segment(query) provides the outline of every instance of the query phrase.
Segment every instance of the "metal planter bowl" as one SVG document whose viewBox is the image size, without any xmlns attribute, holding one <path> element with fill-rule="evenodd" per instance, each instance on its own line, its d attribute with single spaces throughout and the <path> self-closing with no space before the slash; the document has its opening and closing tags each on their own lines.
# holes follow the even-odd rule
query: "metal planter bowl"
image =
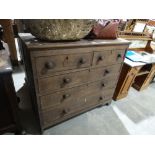
<svg viewBox="0 0 155 155">
<path fill-rule="evenodd" d="M 37 19 L 31 20 L 25 20 L 25 24 L 32 34 L 33 35 L 40 39 L 45 40 L 78 40 L 86 36 L 90 31 L 92 27 L 95 22 L 95 20 L 85 19 Z"/>
</svg>

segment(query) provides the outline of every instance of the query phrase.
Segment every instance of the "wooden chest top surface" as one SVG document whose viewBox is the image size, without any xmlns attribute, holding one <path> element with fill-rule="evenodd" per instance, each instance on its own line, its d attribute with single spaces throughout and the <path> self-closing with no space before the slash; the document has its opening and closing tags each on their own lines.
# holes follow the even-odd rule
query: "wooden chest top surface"
<svg viewBox="0 0 155 155">
<path fill-rule="evenodd" d="M 57 41 L 59 42 L 41 41 L 39 40 L 29 33 L 19 33 L 20 38 L 24 41 L 27 47 L 28 48 L 32 50 L 43 49 L 52 48 L 50 49 L 54 48 L 58 48 L 71 47 L 86 47 L 95 46 L 118 45 L 129 45 L 130 43 L 130 42 L 124 39 L 119 38 L 114 40 L 103 40 L 99 39 L 95 40 L 87 40 L 83 39 L 76 41 Z"/>
</svg>

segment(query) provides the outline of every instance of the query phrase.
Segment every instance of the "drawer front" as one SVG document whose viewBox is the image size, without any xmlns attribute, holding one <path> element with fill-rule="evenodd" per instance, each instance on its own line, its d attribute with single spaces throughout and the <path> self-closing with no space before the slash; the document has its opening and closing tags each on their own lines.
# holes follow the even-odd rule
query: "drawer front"
<svg viewBox="0 0 155 155">
<path fill-rule="evenodd" d="M 78 105 L 78 103 L 75 103 L 73 102 L 64 106 L 58 106 L 52 109 L 46 111 L 42 111 L 43 120 L 43 124 L 44 128 L 48 127 L 54 124 L 52 123 L 56 121 L 59 122 L 64 118 L 72 115 L 75 115 L 76 112 L 80 112 L 78 111 L 82 109 L 79 109 L 79 107 L 84 108 L 83 106 L 85 103 L 80 100 Z M 74 103 L 74 107 L 73 105 Z M 77 105 L 77 109 L 76 107 Z"/>
<path fill-rule="evenodd" d="M 117 79 L 118 76 L 120 71 L 121 65 L 122 64 L 116 64 L 118 65 L 114 65 L 105 67 L 96 68 L 91 70 L 90 73 L 89 80 L 91 81 L 100 80 L 104 78 L 108 78 L 115 77 Z"/>
<path fill-rule="evenodd" d="M 122 64 L 117 64 L 119 65 L 114 65 L 106 67 L 103 67 L 90 70 L 92 71 L 86 70 L 78 72 L 74 72 L 67 74 L 56 76 L 40 79 L 38 80 L 39 86 L 39 92 L 41 93 L 45 93 L 49 91 L 52 91 L 62 89 L 70 88 L 74 86 L 79 86 L 77 85 L 83 84 L 87 82 L 91 82 L 99 80 L 106 78 L 117 77 L 119 73 L 121 65 Z"/>
<path fill-rule="evenodd" d="M 83 86 L 77 87 L 69 89 L 62 91 L 61 91 L 47 95 L 45 95 L 40 97 L 41 104 L 41 108 L 44 109 L 52 108 L 58 106 L 64 105 L 73 101 L 76 102 L 85 94 L 85 91 L 87 86 L 85 85 Z"/>
<path fill-rule="evenodd" d="M 47 95 L 42 96 L 40 97 L 41 107 L 43 109 L 53 108 L 53 107 L 66 104 L 72 102 L 72 101 L 77 102 L 82 98 L 91 94 L 95 92 L 100 92 L 107 89 L 107 88 L 111 88 L 115 86 L 116 85 L 116 81 L 115 78 L 110 78 L 99 81 L 91 83 L 92 84 L 76 87 L 62 91 L 61 91 Z"/>
<path fill-rule="evenodd" d="M 97 105 L 106 103 L 107 100 L 111 100 L 114 91 L 113 87 L 112 89 L 108 89 L 103 91 L 97 92 L 89 93 L 89 97 L 88 94 L 85 96 L 84 96 L 77 101 L 77 102 L 73 100 L 72 102 L 66 103 L 67 104 L 57 106 L 54 108 L 46 110 L 43 110 L 42 115 L 43 115 L 43 119 L 44 127 L 47 127 L 51 125 L 54 121 L 58 120 L 58 121 L 68 116 L 73 116 L 75 112 L 76 113 L 88 108 L 93 107 L 96 105 L 97 107 Z"/>
<path fill-rule="evenodd" d="M 123 61 L 124 57 L 124 53 L 125 51 L 121 49 L 122 50 L 115 50 L 95 51 L 94 53 L 93 62 L 93 66 L 106 66 L 118 63 L 121 63 Z"/>
<path fill-rule="evenodd" d="M 65 70 L 72 69 L 77 69 L 81 68 L 88 67 L 91 65 L 92 57 L 92 53 L 78 53 L 77 51 L 77 54 L 73 54 L 55 55 L 47 57 L 37 57 L 36 60 L 36 64 L 37 74 L 40 76 L 45 76 L 52 75 L 52 73 Z"/>
<path fill-rule="evenodd" d="M 71 88 L 69 87 L 80 85 L 78 84 L 86 83 L 88 79 L 89 75 L 89 70 L 83 70 L 85 71 L 75 72 L 74 72 L 67 74 L 56 76 L 40 79 L 38 80 L 39 86 L 39 92 L 42 93 L 50 91 L 52 91 L 60 89 Z"/>
<path fill-rule="evenodd" d="M 125 50 L 119 49 L 121 50 L 115 50 L 113 51 L 114 59 L 114 63 L 113 61 L 114 64 L 123 62 L 124 60 L 125 54 Z"/>
<path fill-rule="evenodd" d="M 104 101 L 111 100 L 115 89 L 113 88 L 112 88 L 98 92 L 95 92 L 91 94 L 88 96 L 87 97 L 87 104 L 84 104 L 87 106 L 97 104 L 103 104 L 106 102 Z"/>
</svg>

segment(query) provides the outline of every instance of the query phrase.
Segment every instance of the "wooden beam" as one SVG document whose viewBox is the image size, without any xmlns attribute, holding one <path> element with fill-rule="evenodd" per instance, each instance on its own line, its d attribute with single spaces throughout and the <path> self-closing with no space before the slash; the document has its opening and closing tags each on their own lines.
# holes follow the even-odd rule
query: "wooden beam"
<svg viewBox="0 0 155 155">
<path fill-rule="evenodd" d="M 4 40 L 7 44 L 8 43 L 9 48 L 10 52 L 10 57 L 13 64 L 14 65 L 18 65 L 18 61 L 16 48 L 15 43 L 14 35 L 13 31 L 12 22 L 10 19 L 0 19 L 0 26 L 1 24 L 4 30 L 4 36 L 3 34 Z"/>
</svg>

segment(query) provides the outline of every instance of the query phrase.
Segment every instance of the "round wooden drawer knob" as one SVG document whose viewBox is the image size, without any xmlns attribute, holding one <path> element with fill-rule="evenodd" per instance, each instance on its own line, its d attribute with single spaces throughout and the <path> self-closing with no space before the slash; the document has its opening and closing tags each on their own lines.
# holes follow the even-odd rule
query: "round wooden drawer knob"
<svg viewBox="0 0 155 155">
<path fill-rule="evenodd" d="M 104 73 L 104 75 L 106 75 L 110 73 L 110 71 L 106 69 Z"/>
<path fill-rule="evenodd" d="M 66 99 L 70 97 L 70 94 L 64 94 L 63 97 L 63 99 Z"/>
<path fill-rule="evenodd" d="M 100 101 L 104 99 L 103 98 L 101 95 L 99 98 Z"/>
<path fill-rule="evenodd" d="M 70 110 L 66 108 L 67 109 L 63 109 L 63 114 L 68 114 Z"/>
<path fill-rule="evenodd" d="M 52 61 L 50 62 L 45 63 L 46 70 L 47 69 L 52 69 L 56 66 L 55 65 Z"/>
<path fill-rule="evenodd" d="M 100 86 L 105 87 L 105 84 L 103 83 L 100 84 L 102 85 Z"/>
<path fill-rule="evenodd" d="M 117 59 L 121 58 L 122 56 L 123 55 L 119 54 L 117 55 Z"/>
<path fill-rule="evenodd" d="M 101 57 L 100 55 L 98 58 L 98 61 L 102 61 L 103 59 L 102 55 Z"/>
<path fill-rule="evenodd" d="M 85 64 L 86 62 L 86 60 L 82 58 L 79 60 L 79 64 Z"/>
<path fill-rule="evenodd" d="M 69 78 L 65 78 L 64 77 L 63 82 L 66 84 L 71 82 L 71 79 Z"/>
</svg>

